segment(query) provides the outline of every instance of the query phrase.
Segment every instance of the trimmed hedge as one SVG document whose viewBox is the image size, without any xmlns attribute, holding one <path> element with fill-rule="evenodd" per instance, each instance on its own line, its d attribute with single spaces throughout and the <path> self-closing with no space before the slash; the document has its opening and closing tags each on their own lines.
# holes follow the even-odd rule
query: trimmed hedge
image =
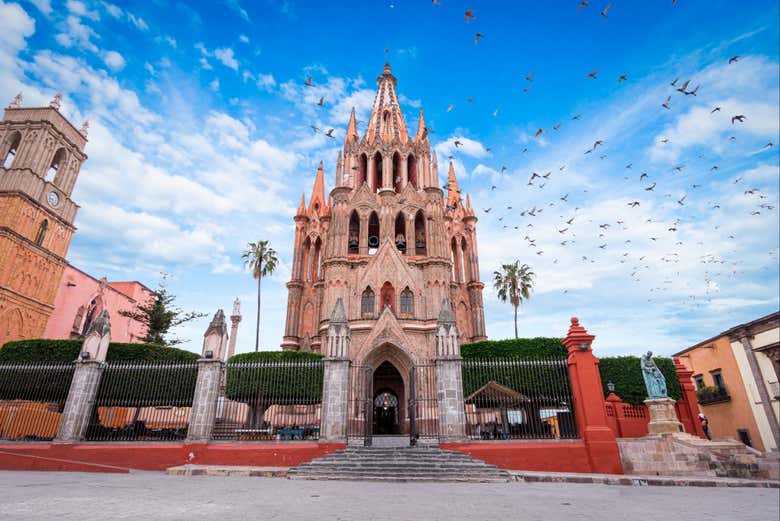
<svg viewBox="0 0 780 521">
<path fill-rule="evenodd" d="M 234 355 L 228 362 L 225 393 L 227 398 L 240 402 L 258 404 L 308 404 L 321 402 L 324 372 L 321 362 L 322 355 L 314 353 L 293 351 L 262 351 Z M 245 363 L 266 363 L 265 367 L 241 367 Z"/>
<path fill-rule="evenodd" d="M 533 360 L 568 357 L 567 350 L 558 338 L 537 337 L 499 340 L 486 340 L 461 345 L 461 354 L 464 359 L 512 359 Z M 607 384 L 611 381 L 615 384 L 615 392 L 625 402 L 636 405 L 643 403 L 647 395 L 640 365 L 640 358 L 635 356 L 601 357 L 599 366 L 605 398 L 608 394 Z M 655 362 L 665 377 L 669 396 L 676 400 L 680 398 L 681 392 L 675 367 L 671 358 L 654 357 Z M 464 393 L 471 392 L 488 381 L 489 376 L 483 375 L 479 378 L 464 372 Z M 501 383 L 521 392 L 533 393 L 533 385 L 495 378 Z M 568 377 L 565 384 L 568 386 Z"/>
<path fill-rule="evenodd" d="M 64 402 L 69 390 L 73 372 L 73 366 L 53 371 L 43 372 L 35 368 L 35 364 L 58 363 L 72 363 L 77 359 L 83 342 L 77 339 L 32 339 L 6 343 L 0 351 L 0 364 L 4 365 L 17 363 L 29 367 L 9 368 L 0 368 L 0 399 L 22 399 L 47 402 Z M 101 406 L 114 402 L 118 405 L 130 402 L 141 402 L 145 405 L 173 405 L 191 403 L 197 370 L 193 369 L 175 383 L 171 383 L 169 378 L 163 378 L 163 369 L 134 370 L 132 378 L 129 370 L 108 370 L 101 380 Z M 183 362 L 196 360 L 200 357 L 193 352 L 151 344 L 110 343 L 107 355 L 107 362 Z M 135 392 L 126 392 L 132 381 Z M 166 392 L 174 386 L 178 392 Z M 105 395 L 107 389 L 117 390 Z"/>
<path fill-rule="evenodd" d="M 466 343 L 461 346 L 461 356 L 465 359 L 498 358 L 509 358 L 529 360 L 534 360 L 552 358 L 562 358 L 567 356 L 567 350 L 559 338 L 538 337 L 536 338 L 525 338 L 498 340 L 488 340 Z"/>
<path fill-rule="evenodd" d="M 615 386 L 615 393 L 625 402 L 635 405 L 641 404 L 648 398 L 641 368 L 641 359 L 636 356 L 621 356 L 619 357 L 605 357 L 600 359 L 599 367 L 605 398 L 609 393 L 606 385 L 611 381 Z M 673 399 L 678 400 L 682 395 L 673 359 L 664 357 L 653 357 L 654 361 L 666 379 L 667 393 Z"/>
<path fill-rule="evenodd" d="M 73 362 L 78 358 L 83 342 L 79 339 L 32 339 L 8 342 L 0 350 L 0 362 L 17 362 L 21 363 L 36 362 Z M 197 360 L 200 356 L 192 352 L 170 347 L 154 344 L 127 343 L 111 342 L 107 354 L 107 361 L 178 361 Z"/>
</svg>

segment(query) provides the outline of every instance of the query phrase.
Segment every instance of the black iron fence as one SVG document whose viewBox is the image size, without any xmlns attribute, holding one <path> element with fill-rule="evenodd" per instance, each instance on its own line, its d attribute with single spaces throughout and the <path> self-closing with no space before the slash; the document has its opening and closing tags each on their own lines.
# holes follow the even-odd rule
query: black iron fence
<svg viewBox="0 0 780 521">
<path fill-rule="evenodd" d="M 469 359 L 463 361 L 464 400 L 467 436 L 472 439 L 491 440 L 514 439 L 569 439 L 577 437 L 567 363 L 566 358 L 556 359 L 524 360 L 502 359 Z"/>
<path fill-rule="evenodd" d="M 0 440 L 26 441 L 51 440 L 55 437 L 61 421 L 61 415 L 69 390 L 74 370 L 74 363 L 45 362 L 47 363 L 0 363 Z"/>
<path fill-rule="evenodd" d="M 433 364 L 413 366 L 410 372 L 409 387 L 409 424 L 410 442 L 413 446 L 419 439 L 428 440 L 438 439 L 439 433 L 438 398 L 437 367 Z"/>
<path fill-rule="evenodd" d="M 219 400 L 212 438 L 219 440 L 265 440 L 282 441 L 319 439 L 323 380 L 323 365 L 321 361 L 285 361 L 281 362 L 240 362 L 227 364 L 224 394 Z"/>
<path fill-rule="evenodd" d="M 346 429 L 347 433 L 347 442 L 371 446 L 374 420 L 373 377 L 373 370 L 372 366 L 350 365 L 348 392 L 348 408 Z"/>
<path fill-rule="evenodd" d="M 96 401 L 84 439 L 91 441 L 128 441 L 181 440 L 186 438 L 197 377 L 197 362 L 110 362 L 105 364 L 97 392 Z"/>
</svg>

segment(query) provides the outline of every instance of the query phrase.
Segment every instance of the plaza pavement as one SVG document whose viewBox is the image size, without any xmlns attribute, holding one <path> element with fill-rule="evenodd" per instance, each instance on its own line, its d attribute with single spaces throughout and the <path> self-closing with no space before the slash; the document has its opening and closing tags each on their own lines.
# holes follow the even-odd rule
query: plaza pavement
<svg viewBox="0 0 780 521">
<path fill-rule="evenodd" d="M 556 483 L 447 484 L 379 483 L 308 481 L 252 477 L 170 476 L 160 472 L 135 472 L 128 474 L 29 472 L 0 471 L 0 521 L 95 520 L 284 520 L 376 520 L 474 521 L 489 520 L 600 520 L 652 519 L 669 521 L 703 519 L 708 520 L 768 521 L 780 519 L 780 489 L 757 488 L 646 487 Z"/>
</svg>

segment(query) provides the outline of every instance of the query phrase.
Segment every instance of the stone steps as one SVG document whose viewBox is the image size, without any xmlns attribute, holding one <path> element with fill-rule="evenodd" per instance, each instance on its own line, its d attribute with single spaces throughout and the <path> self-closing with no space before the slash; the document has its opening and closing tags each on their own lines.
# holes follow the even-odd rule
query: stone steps
<svg viewBox="0 0 780 521">
<path fill-rule="evenodd" d="M 288 473 L 288 479 L 377 481 L 396 482 L 506 482 L 512 479 L 510 474 L 494 466 L 460 453 L 428 447 L 410 448 L 387 448 L 363 447 L 340 450 L 290 469 Z"/>
</svg>

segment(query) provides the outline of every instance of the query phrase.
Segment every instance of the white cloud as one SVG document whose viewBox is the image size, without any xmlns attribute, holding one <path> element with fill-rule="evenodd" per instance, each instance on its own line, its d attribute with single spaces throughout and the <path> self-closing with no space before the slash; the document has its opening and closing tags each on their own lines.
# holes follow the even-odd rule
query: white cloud
<svg viewBox="0 0 780 521">
<path fill-rule="evenodd" d="M 225 66 L 234 70 L 238 70 L 239 65 L 237 61 L 234 56 L 234 52 L 232 48 L 218 48 L 214 50 L 214 54 L 217 60 L 221 62 Z"/>
<path fill-rule="evenodd" d="M 435 150 L 440 157 L 447 157 L 451 155 L 456 156 L 460 154 L 463 155 L 476 158 L 484 158 L 489 154 L 481 142 L 459 135 L 450 137 L 446 140 L 435 145 Z"/>
<path fill-rule="evenodd" d="M 244 43 L 249 43 L 250 40 L 249 37 L 243 34 L 242 33 L 239 37 L 239 40 Z"/>
<path fill-rule="evenodd" d="M 125 67 L 126 63 L 122 55 L 115 51 L 106 51 L 102 54 L 102 58 L 104 62 L 112 71 L 116 72 L 121 70 Z"/>
<path fill-rule="evenodd" d="M 99 38 L 96 32 L 90 27 L 82 23 L 79 17 L 70 15 L 65 20 L 65 21 L 58 26 L 62 32 L 58 33 L 55 37 L 55 40 L 64 47 L 68 48 L 76 46 L 94 52 L 98 52 L 98 47 L 92 42 L 92 38 Z"/>
<path fill-rule="evenodd" d="M 148 31 L 149 27 L 145 21 L 140 17 L 139 17 L 129 12 L 128 11 L 127 16 L 129 21 L 133 25 L 138 29 L 142 31 Z"/>
<path fill-rule="evenodd" d="M 107 13 L 114 18 L 117 19 L 121 18 L 123 14 L 123 10 L 119 7 L 113 4 L 107 2 L 103 2 L 103 6 Z"/>
<path fill-rule="evenodd" d="M 79 17 L 86 18 L 96 21 L 101 20 L 98 12 L 87 8 L 86 4 L 80 1 L 76 0 L 67 0 L 65 4 L 66 9 L 71 13 Z"/>
<path fill-rule="evenodd" d="M 51 0 L 30 0 L 31 3 L 41 11 L 44 15 L 48 16 L 52 13 Z"/>
<path fill-rule="evenodd" d="M 225 0 L 226 5 L 243 19 L 248 22 L 250 19 L 247 12 L 241 5 L 239 0 Z"/>
<path fill-rule="evenodd" d="M 18 51 L 26 47 L 26 38 L 32 35 L 35 29 L 35 21 L 17 4 L 6 4 L 0 0 L 0 47 L 5 54 L 14 54 Z"/>
<path fill-rule="evenodd" d="M 209 84 L 210 91 L 211 90 L 215 92 L 219 92 L 220 84 L 220 83 L 218 78 L 214 78 Z"/>
</svg>

